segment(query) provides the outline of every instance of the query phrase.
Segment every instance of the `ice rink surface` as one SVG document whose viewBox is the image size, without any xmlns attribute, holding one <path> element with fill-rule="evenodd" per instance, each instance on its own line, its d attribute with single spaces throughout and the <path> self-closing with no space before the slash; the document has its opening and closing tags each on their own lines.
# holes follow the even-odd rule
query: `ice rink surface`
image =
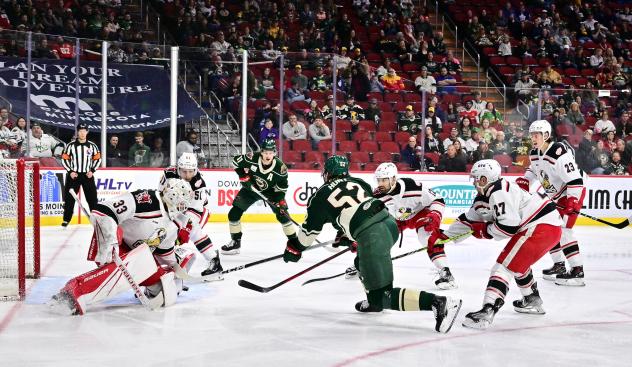
<svg viewBox="0 0 632 367">
<path fill-rule="evenodd" d="M 542 316 L 517 314 L 510 303 L 521 296 L 514 283 L 490 330 L 480 332 L 462 328 L 461 322 L 466 313 L 480 308 L 490 269 L 504 243 L 469 239 L 459 245 L 446 245 L 448 259 L 459 286 L 457 290 L 439 291 L 434 290 L 434 268 L 424 251 L 395 261 L 395 286 L 415 288 L 462 298 L 463 308 L 451 332 L 447 334 L 435 333 L 432 312 L 404 312 L 386 311 L 380 314 L 359 314 L 354 309 L 354 303 L 365 298 L 359 281 L 340 278 L 301 287 L 303 281 L 344 271 L 352 262 L 352 254 L 346 254 L 265 295 L 239 287 L 236 282 L 243 278 L 261 286 L 269 286 L 332 254 L 328 249 L 307 251 L 299 264 L 286 264 L 281 261 L 271 262 L 226 275 L 225 281 L 190 285 L 190 290 L 180 296 L 175 306 L 155 312 L 145 310 L 134 298 L 130 291 L 105 304 L 89 309 L 87 315 L 62 317 L 51 313 L 45 304 L 69 278 L 91 269 L 93 265 L 84 260 L 92 228 L 88 226 L 71 226 L 67 230 L 45 227 L 42 234 L 42 278 L 30 283 L 26 302 L 0 302 L 0 365 L 5 366 L 204 366 L 208 367 L 257 366 L 395 366 L 632 366 L 632 228 L 580 227 L 576 228 L 585 262 L 586 288 L 561 287 L 541 279 L 541 269 L 552 264 L 547 254 L 534 268 L 547 314 Z M 225 269 L 281 253 L 286 243 L 279 224 L 245 224 L 241 255 L 221 257 Z M 229 241 L 227 224 L 210 223 L 206 228 L 217 248 Z M 393 256 L 421 247 L 412 231 L 407 231 L 402 248 L 393 247 Z M 321 241 L 329 240 L 332 232 L 321 234 Z M 202 270 L 202 261 L 197 261 L 193 270 Z"/>
</svg>

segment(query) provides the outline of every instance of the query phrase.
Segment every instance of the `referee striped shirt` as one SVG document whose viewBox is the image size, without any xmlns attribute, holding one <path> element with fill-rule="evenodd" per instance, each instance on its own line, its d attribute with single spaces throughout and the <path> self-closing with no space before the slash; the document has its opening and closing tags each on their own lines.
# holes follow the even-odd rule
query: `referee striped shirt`
<svg viewBox="0 0 632 367">
<path fill-rule="evenodd" d="M 95 172 L 100 167 L 101 161 L 101 154 L 97 145 L 89 141 L 82 143 L 77 140 L 74 140 L 67 144 L 62 154 L 62 166 L 69 172 L 86 173 L 90 171 Z"/>
</svg>

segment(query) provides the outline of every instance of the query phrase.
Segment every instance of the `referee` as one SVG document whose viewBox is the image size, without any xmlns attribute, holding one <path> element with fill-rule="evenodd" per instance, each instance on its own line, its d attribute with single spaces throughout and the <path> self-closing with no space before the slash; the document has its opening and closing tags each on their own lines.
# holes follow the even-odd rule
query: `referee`
<svg viewBox="0 0 632 367">
<path fill-rule="evenodd" d="M 64 192 L 64 209 L 62 227 L 67 227 L 72 218 L 74 209 L 75 201 L 74 197 L 70 193 L 71 189 L 78 193 L 80 186 L 83 188 L 84 195 L 91 210 L 97 203 L 97 192 L 94 177 L 94 173 L 99 167 L 101 163 L 101 154 L 97 145 L 87 140 L 88 130 L 86 124 L 80 123 L 77 127 L 77 135 L 76 139 L 67 144 L 62 154 L 62 165 L 67 170 Z"/>
</svg>

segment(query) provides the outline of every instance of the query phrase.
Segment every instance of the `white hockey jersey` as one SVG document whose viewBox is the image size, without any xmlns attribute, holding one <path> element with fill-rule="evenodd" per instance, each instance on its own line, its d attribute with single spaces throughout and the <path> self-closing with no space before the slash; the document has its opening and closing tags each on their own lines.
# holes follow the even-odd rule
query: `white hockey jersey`
<svg viewBox="0 0 632 367">
<path fill-rule="evenodd" d="M 99 248 L 102 244 L 109 245 L 117 243 L 117 226 L 121 227 L 123 234 L 123 241 L 129 248 L 134 248 L 143 243 L 147 243 L 160 264 L 172 265 L 175 260 L 174 249 L 179 226 L 170 219 L 156 190 L 138 190 L 133 192 L 128 192 L 100 203 L 92 210 L 91 221 L 96 231 Z"/>
<path fill-rule="evenodd" d="M 528 193 L 515 184 L 509 182 L 504 179 L 500 179 L 494 183 L 486 190 L 485 195 L 478 195 L 469 211 L 463 214 L 450 227 L 445 234 L 451 237 L 467 232 L 471 229 L 464 223 L 471 222 L 486 222 L 490 223 L 487 228 L 489 234 L 497 240 L 511 237 L 517 233 L 543 223 L 560 226 L 563 224 L 555 205 L 542 190 L 534 193 Z"/>
<path fill-rule="evenodd" d="M 525 177 L 530 183 L 531 192 L 537 191 L 540 185 L 551 200 L 556 200 L 564 196 L 572 196 L 580 199 L 584 185 L 583 172 L 579 169 L 572 151 L 563 143 L 556 142 L 551 144 L 543 154 L 539 149 L 532 149 L 529 156 L 531 164 L 526 172 Z"/>
<path fill-rule="evenodd" d="M 412 218 L 424 209 L 435 210 L 442 214 L 445 206 L 445 203 L 442 197 L 429 188 L 424 188 L 422 183 L 409 178 L 400 178 L 391 192 L 384 194 L 376 194 L 375 197 L 383 201 L 390 214 L 399 221 L 404 221 Z"/>
<path fill-rule="evenodd" d="M 198 171 L 194 177 L 190 181 L 191 188 L 194 193 L 194 197 L 189 206 L 189 209 L 196 211 L 201 216 L 208 202 L 208 196 L 206 184 L 199 171 Z M 179 179 L 181 178 L 178 173 L 177 167 L 169 167 L 164 170 L 163 175 L 160 181 L 159 188 L 162 189 L 168 179 L 173 178 Z"/>
</svg>

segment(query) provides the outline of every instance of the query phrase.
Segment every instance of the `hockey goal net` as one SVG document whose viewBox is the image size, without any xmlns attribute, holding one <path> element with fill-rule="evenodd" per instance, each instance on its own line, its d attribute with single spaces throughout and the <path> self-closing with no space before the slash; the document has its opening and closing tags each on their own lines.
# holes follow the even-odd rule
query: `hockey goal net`
<svg viewBox="0 0 632 367">
<path fill-rule="evenodd" d="M 0 300 L 23 300 L 25 296 L 26 284 L 26 278 L 38 278 L 40 271 L 40 237 L 39 170 L 39 163 L 35 161 L 26 161 L 22 159 L 0 159 Z"/>
</svg>

